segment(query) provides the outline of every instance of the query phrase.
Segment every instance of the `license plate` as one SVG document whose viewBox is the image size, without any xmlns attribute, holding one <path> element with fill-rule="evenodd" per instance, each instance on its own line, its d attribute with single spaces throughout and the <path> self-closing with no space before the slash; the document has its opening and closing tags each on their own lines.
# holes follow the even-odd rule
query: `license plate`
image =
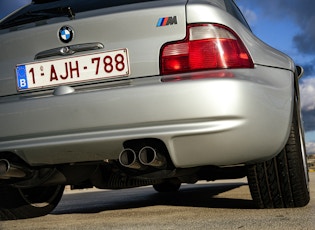
<svg viewBox="0 0 315 230">
<path fill-rule="evenodd" d="M 82 82 L 86 82 L 98 80 L 106 78 L 111 78 L 123 76 L 127 76 L 130 74 L 129 59 L 127 49 L 118 50 L 105 52 L 73 57 L 69 58 L 70 57 L 59 59 L 17 65 L 16 69 L 17 83 L 17 87 L 19 91 L 40 88 L 44 88 L 61 85 Z"/>
</svg>

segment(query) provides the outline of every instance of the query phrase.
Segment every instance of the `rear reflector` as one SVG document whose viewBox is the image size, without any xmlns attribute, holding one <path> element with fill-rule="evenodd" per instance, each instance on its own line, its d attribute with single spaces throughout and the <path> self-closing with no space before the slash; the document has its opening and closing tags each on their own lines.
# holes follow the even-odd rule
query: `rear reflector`
<svg viewBox="0 0 315 230">
<path fill-rule="evenodd" d="M 253 62 L 247 50 L 244 45 L 235 33 L 230 29 L 224 26 L 215 24 L 194 24 L 192 25 L 188 25 L 187 29 L 188 31 L 186 39 L 179 41 L 165 44 L 161 50 L 161 66 L 160 70 L 162 75 L 181 73 L 204 70 L 215 69 L 242 68 L 253 68 Z"/>
</svg>

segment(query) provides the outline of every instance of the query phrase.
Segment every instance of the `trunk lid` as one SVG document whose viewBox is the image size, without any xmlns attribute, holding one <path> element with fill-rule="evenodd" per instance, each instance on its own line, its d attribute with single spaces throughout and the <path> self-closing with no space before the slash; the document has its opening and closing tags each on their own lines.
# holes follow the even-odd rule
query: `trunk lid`
<svg viewBox="0 0 315 230">
<path fill-rule="evenodd" d="M 6 19 L 2 20 L 2 29 L 0 29 L 0 42 L 1 46 L 0 61 L 0 96 L 19 94 L 21 92 L 17 89 L 16 70 L 16 66 L 20 64 L 37 62 L 44 63 L 51 67 L 51 60 L 60 59 L 62 60 L 74 57 L 79 57 L 97 52 L 101 52 L 124 49 L 128 50 L 130 71 L 127 77 L 130 78 L 152 76 L 159 74 L 159 58 L 161 46 L 167 42 L 175 40 L 182 39 L 186 36 L 186 21 L 185 8 L 186 0 L 180 0 L 170 1 L 166 0 L 146 1 L 124 1 L 128 2 L 120 6 L 109 6 L 104 8 L 85 11 L 77 7 L 71 5 L 71 1 L 67 1 L 70 8 L 62 11 L 65 15 L 27 23 L 20 25 L 14 25 L 7 28 L 4 23 Z M 64 43 L 59 36 L 59 30 L 65 26 L 73 30 L 73 36 L 70 42 Z M 60 1 L 50 1 L 38 4 L 42 7 L 46 4 L 51 8 L 55 9 Z M 102 82 L 126 78 L 126 76 L 101 79 Z M 67 52 L 68 47 L 72 50 L 76 50 L 74 54 L 68 55 L 62 54 L 62 52 Z M 37 90 L 45 90 L 50 88 L 45 87 Z M 50 70 L 46 70 L 44 78 L 47 74 Z M 101 1 L 92 0 L 92 2 L 99 2 Z M 67 83 L 70 85 L 79 83 Z M 94 63 L 95 69 L 97 63 Z M 33 7 L 37 5 L 33 3 Z M 55 76 L 59 77 L 59 73 Z"/>
</svg>

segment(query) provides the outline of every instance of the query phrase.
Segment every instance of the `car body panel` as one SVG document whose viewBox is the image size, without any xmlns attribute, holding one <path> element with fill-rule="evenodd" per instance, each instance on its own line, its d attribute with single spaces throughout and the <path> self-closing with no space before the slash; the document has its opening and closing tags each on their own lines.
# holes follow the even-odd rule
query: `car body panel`
<svg viewBox="0 0 315 230">
<path fill-rule="evenodd" d="M 0 34 L 0 43 L 4 44 L 0 60 L 0 133 L 0 152 L 12 152 L 20 157 L 28 164 L 34 166 L 108 160 L 112 159 L 117 160 L 125 141 L 146 138 L 153 138 L 163 141 L 174 166 L 182 168 L 209 165 L 229 165 L 255 162 L 271 158 L 282 149 L 288 137 L 290 124 L 292 118 L 294 87 L 294 63 L 290 58 L 257 39 L 246 26 L 225 11 L 223 1 L 190 0 L 186 6 L 187 1 L 181 0 L 170 1 L 162 0 L 109 8 L 77 14 L 75 20 L 56 18 L 47 20 L 42 23 L 32 23 L 9 29 L 4 29 Z M 74 39 L 69 45 L 83 44 L 91 42 L 100 42 L 105 46 L 104 51 L 126 48 L 129 52 L 131 76 L 78 85 L 70 85 L 71 93 L 64 95 L 53 94 L 57 87 L 35 91 L 25 92 L 17 92 L 14 71 L 16 64 L 33 62 L 37 54 L 48 50 L 67 46 L 58 39 L 58 30 L 65 25 L 70 25 L 75 31 Z M 198 77 L 202 80 L 185 80 L 177 82 L 161 82 L 165 78 L 173 76 L 160 76 L 160 50 L 164 43 L 185 39 L 186 35 L 186 23 L 210 23 L 223 24 L 237 33 L 252 57 L 254 65 L 253 69 L 210 70 L 201 72 L 180 74 L 184 78 Z M 156 24 L 161 17 L 177 17 L 177 23 L 160 27 Z M 92 53 L 95 51 L 85 51 L 72 56 Z M 44 60 L 61 58 L 57 56 L 41 59 Z M 221 74 L 232 77 L 220 79 Z"/>
<path fill-rule="evenodd" d="M 288 128 L 291 120 L 293 76 L 290 71 L 257 66 L 254 70 L 228 70 L 222 71 L 231 74 L 233 78 L 225 79 L 185 80 L 181 82 L 173 82 L 161 83 L 159 77 L 135 80 L 131 86 L 109 89 L 75 93 L 61 96 L 53 96 L 19 100 L 1 105 L 0 120 L 1 129 L 0 146 L 0 151 L 13 151 L 31 165 L 67 163 L 92 160 L 117 159 L 124 142 L 131 139 L 154 138 L 162 140 L 166 145 L 173 163 L 178 167 L 189 167 L 208 164 L 219 165 L 237 164 L 271 157 L 279 151 L 285 143 L 289 132 Z M 208 72 L 200 72 L 196 75 L 207 76 Z M 218 71 L 218 76 L 223 73 Z M 276 74 L 276 78 L 270 74 Z M 291 78 L 286 77 L 291 74 Z"/>
</svg>

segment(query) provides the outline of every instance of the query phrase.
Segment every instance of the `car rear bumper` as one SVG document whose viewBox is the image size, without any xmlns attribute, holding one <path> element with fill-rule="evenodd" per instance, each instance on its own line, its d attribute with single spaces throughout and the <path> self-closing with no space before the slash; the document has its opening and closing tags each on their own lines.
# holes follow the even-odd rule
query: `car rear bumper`
<svg viewBox="0 0 315 230">
<path fill-rule="evenodd" d="M 184 76 L 196 76 L 200 80 L 186 80 L 175 82 L 160 83 L 160 77 L 137 79 L 129 86 L 100 90 L 81 92 L 66 95 L 14 100 L 0 103 L 0 152 L 8 151 L 15 153 L 32 165 L 55 164 L 113 159 L 117 159 L 125 141 L 146 138 L 155 138 L 164 142 L 175 166 L 180 167 L 190 167 L 202 165 L 226 165 L 243 163 L 265 159 L 274 156 L 282 149 L 288 137 L 292 111 L 294 83 L 293 73 L 289 71 L 258 66 L 253 70 L 231 70 L 211 72 L 201 72 Z M 213 77 L 215 73 L 220 74 L 228 72 L 231 77 L 222 79 Z"/>
</svg>

